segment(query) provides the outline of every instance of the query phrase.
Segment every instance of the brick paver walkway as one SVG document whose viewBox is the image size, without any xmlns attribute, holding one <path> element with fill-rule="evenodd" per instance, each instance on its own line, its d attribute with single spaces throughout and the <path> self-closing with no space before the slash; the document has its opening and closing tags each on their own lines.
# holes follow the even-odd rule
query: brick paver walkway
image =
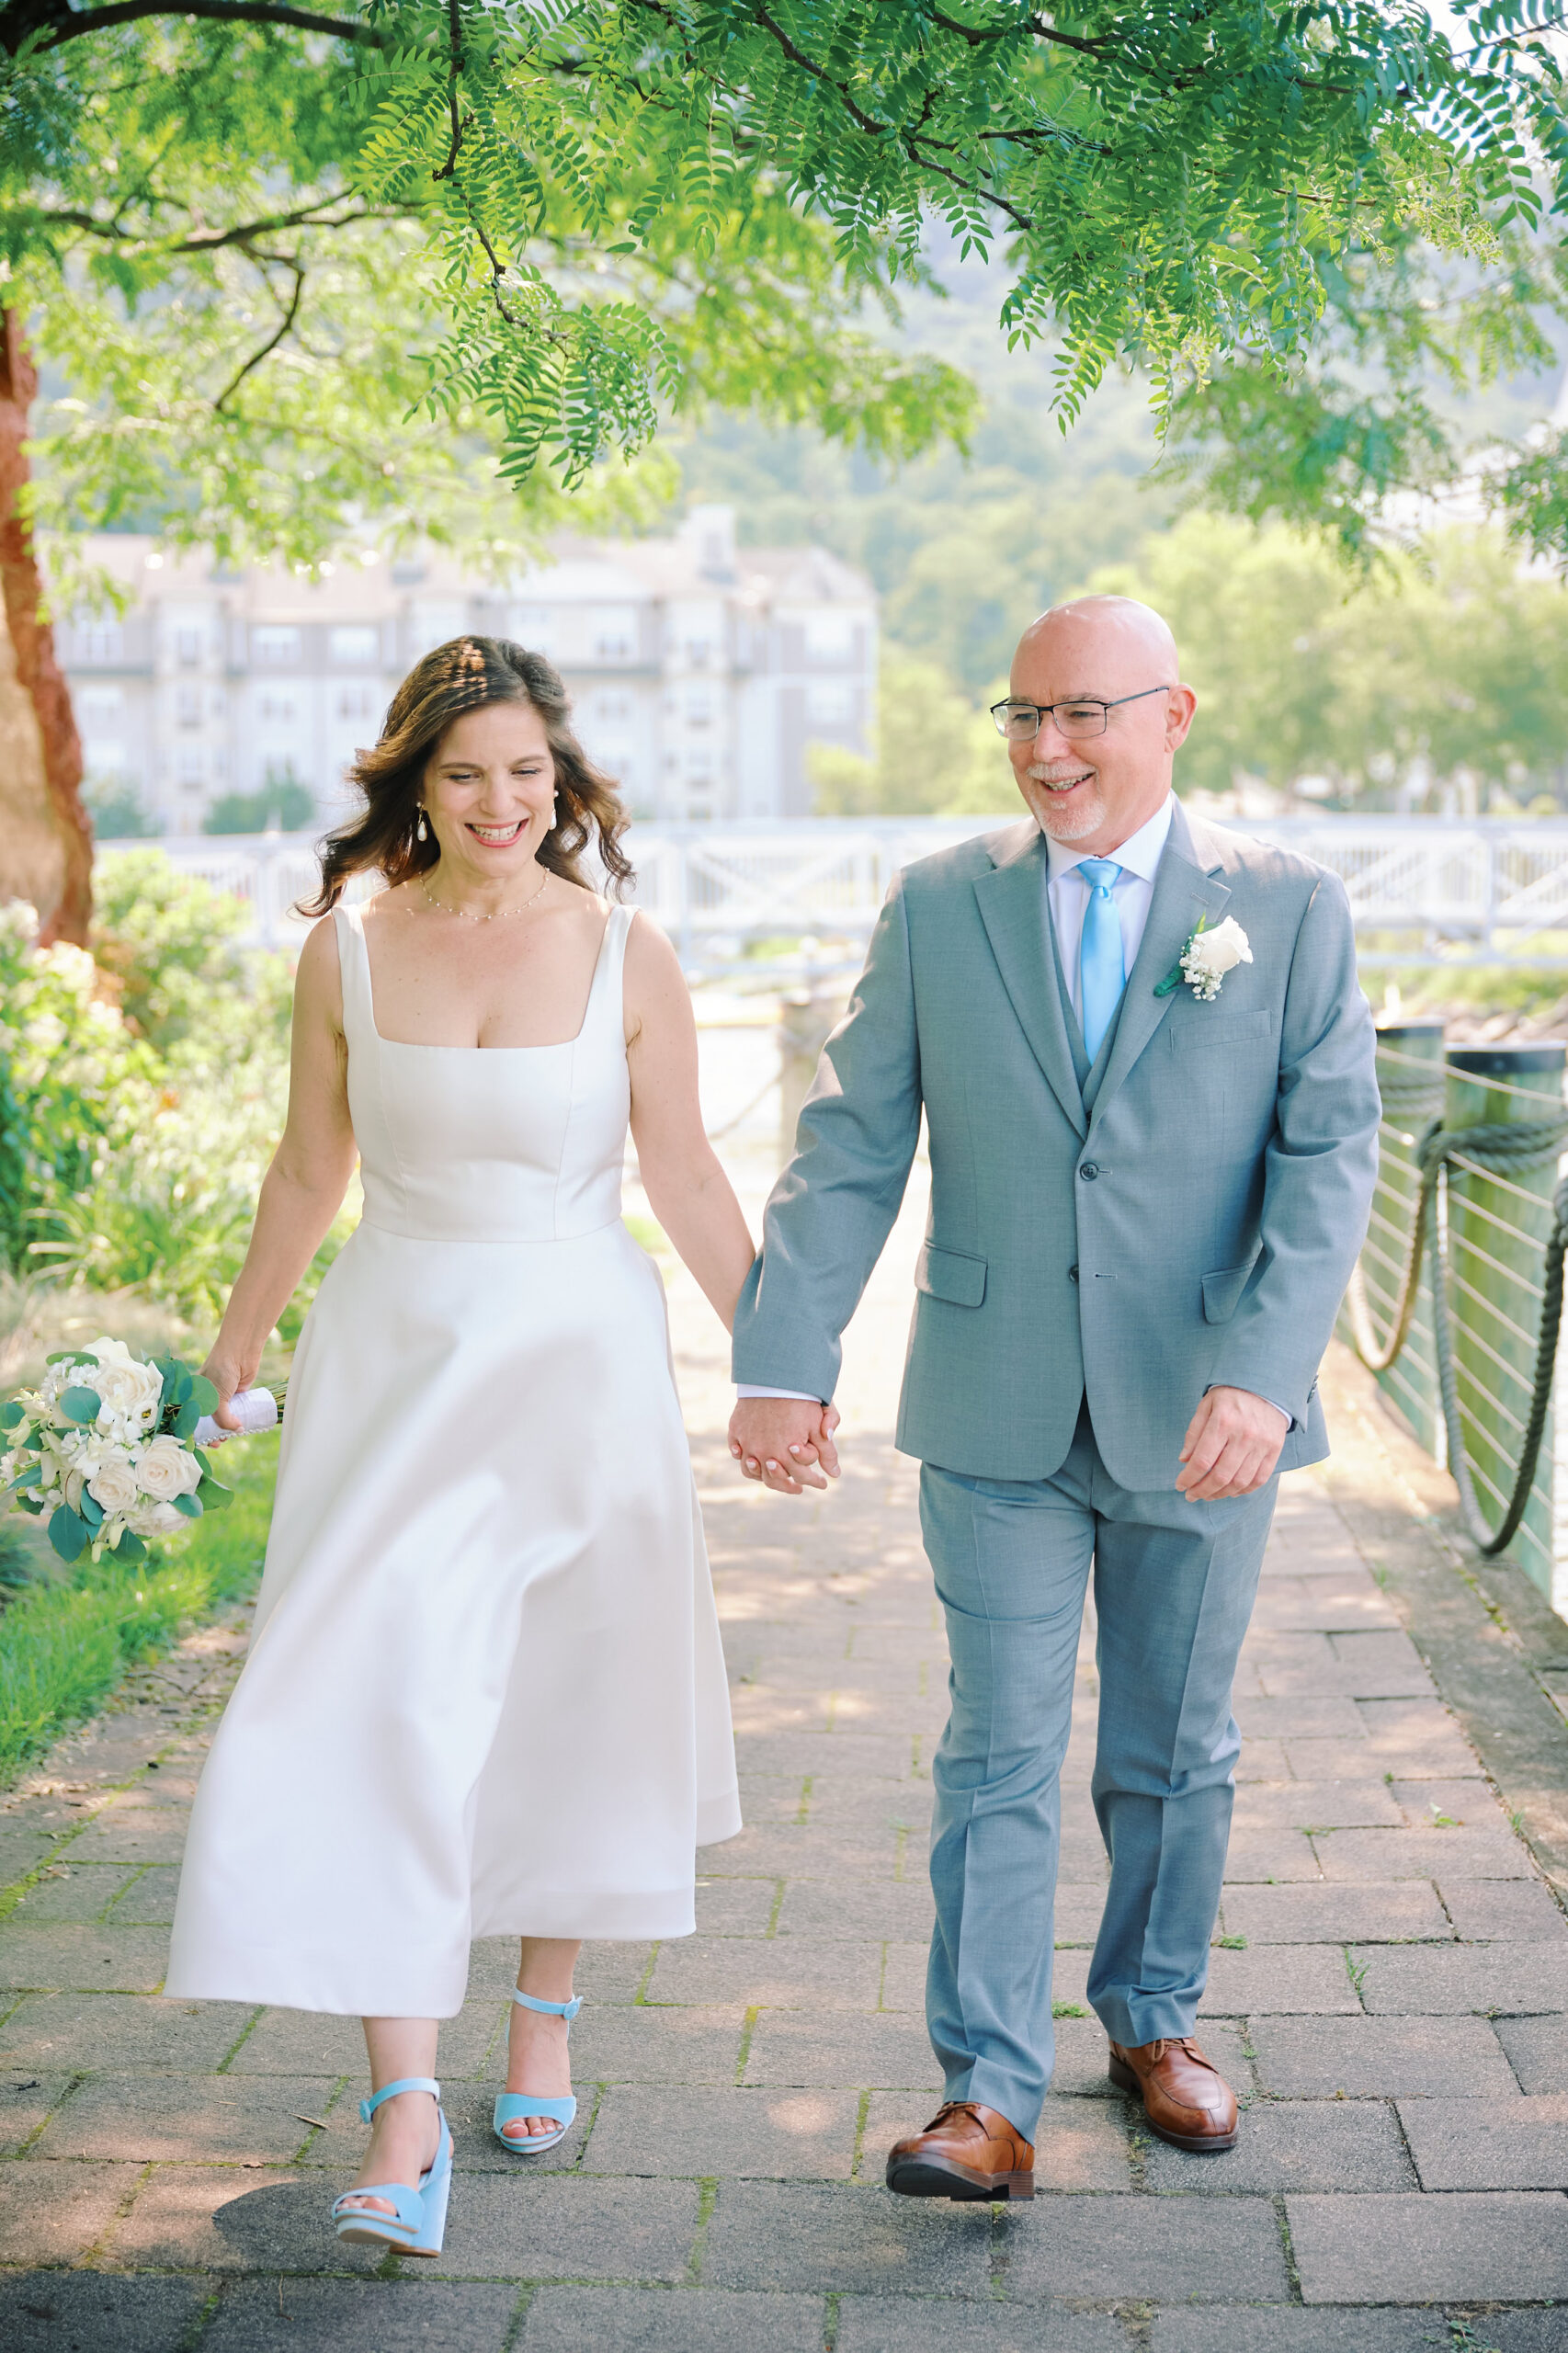
<svg viewBox="0 0 1568 2353">
<path fill-rule="evenodd" d="M 0 1960 L 0 2344 L 131 2353 L 332 2347 L 334 2353 L 1425 2353 L 1429 2347 L 1562 2353 L 1568 2333 L 1568 1928 L 1325 1485 L 1306 1473 L 1288 1483 L 1237 1698 L 1248 1747 L 1201 2038 L 1240 2091 L 1245 2113 L 1235 2153 L 1200 2161 L 1153 2143 L 1105 2078 L 1104 2039 L 1082 1995 L 1106 1872 L 1086 1791 L 1095 1683 L 1087 1645 L 1065 1797 L 1058 1963 L 1062 2065 L 1040 2134 L 1037 2202 L 993 2209 L 895 2201 L 880 2186 L 885 2144 L 930 2110 L 936 2080 L 922 2022 L 929 1755 L 943 1718 L 943 1640 L 915 1533 L 914 1471 L 879 1437 L 902 1344 L 908 1251 L 900 1245 L 852 1336 L 848 1471 L 830 1499 L 794 1506 L 736 1485 L 722 1449 L 722 1358 L 677 1274 L 671 1289 L 733 1671 L 748 1829 L 705 1857 L 695 1940 L 589 1949 L 574 2048 L 581 2120 L 558 2154 L 524 2170 L 488 2138 L 513 1948 L 476 1948 L 469 2006 L 443 2033 L 442 2072 L 460 2152 L 445 2258 L 426 2268 L 339 2246 L 324 2218 L 358 2151 L 362 2057 L 353 2022 L 157 1998 L 182 1824 L 209 1713 L 239 1639 L 219 1631 L 195 1642 L 0 1812 L 0 1879 L 13 1883 Z"/>
</svg>

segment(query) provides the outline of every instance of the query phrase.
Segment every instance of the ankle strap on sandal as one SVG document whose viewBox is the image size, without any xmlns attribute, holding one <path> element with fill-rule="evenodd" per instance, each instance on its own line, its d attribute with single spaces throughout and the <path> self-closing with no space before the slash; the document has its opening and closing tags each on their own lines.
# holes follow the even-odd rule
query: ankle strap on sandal
<svg viewBox="0 0 1568 2353">
<path fill-rule="evenodd" d="M 562 2017 L 570 2022 L 581 2009 L 583 1997 L 579 1995 L 565 2003 L 551 2002 L 532 1996 L 519 1990 L 514 1989 L 510 1997 L 514 2003 L 534 2012 Z"/>
<path fill-rule="evenodd" d="M 370 2097 L 359 2102 L 359 2115 L 363 2122 L 369 2123 L 381 2104 L 392 2097 L 407 2092 L 426 2092 L 439 2100 L 441 2087 L 438 2082 L 430 2078 L 407 2078 L 397 2080 L 384 2086 Z"/>
</svg>

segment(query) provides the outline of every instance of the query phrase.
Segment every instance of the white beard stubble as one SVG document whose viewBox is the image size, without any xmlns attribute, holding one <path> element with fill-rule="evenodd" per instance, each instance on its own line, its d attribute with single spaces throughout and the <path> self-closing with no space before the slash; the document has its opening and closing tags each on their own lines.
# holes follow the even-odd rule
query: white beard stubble
<svg viewBox="0 0 1568 2353">
<path fill-rule="evenodd" d="M 1040 788 L 1040 803 L 1036 812 L 1042 828 L 1052 839 L 1064 844 L 1071 844 L 1097 831 L 1106 819 L 1105 800 L 1096 781 L 1091 786 L 1089 796 L 1083 807 L 1074 811 L 1059 807 L 1044 779 L 1031 771 L 1029 779 Z"/>
</svg>

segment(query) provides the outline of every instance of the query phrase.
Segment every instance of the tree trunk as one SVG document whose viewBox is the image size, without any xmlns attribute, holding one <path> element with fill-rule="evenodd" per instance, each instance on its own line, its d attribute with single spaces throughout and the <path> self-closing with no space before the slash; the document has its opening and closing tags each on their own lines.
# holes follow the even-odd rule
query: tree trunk
<svg viewBox="0 0 1568 2353">
<path fill-rule="evenodd" d="M 92 827 L 81 797 L 83 757 L 66 680 L 57 660 L 51 627 L 40 615 L 42 593 L 30 529 L 21 509 L 20 494 L 31 475 L 25 447 L 37 379 L 19 313 L 9 308 L 0 313 L 0 586 L 17 685 L 31 703 L 41 753 L 41 807 L 25 813 L 43 818 L 59 846 L 61 863 L 54 904 L 39 907 L 44 942 L 62 939 L 85 947 L 91 915 Z M 25 886 L 23 876 L 12 877 L 10 855 L 0 847 L 0 896 L 20 895 Z M 10 798 L 15 799 L 20 779 L 12 777 Z"/>
</svg>

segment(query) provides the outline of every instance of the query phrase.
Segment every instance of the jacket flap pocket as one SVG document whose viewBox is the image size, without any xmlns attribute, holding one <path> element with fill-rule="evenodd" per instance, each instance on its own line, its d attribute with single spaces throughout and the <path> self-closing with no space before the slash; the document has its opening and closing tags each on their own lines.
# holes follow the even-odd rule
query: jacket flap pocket
<svg viewBox="0 0 1568 2353">
<path fill-rule="evenodd" d="M 915 1267 L 916 1290 L 949 1302 L 966 1307 L 978 1307 L 984 1299 L 988 1261 L 982 1257 L 926 1243 L 921 1249 Z"/>
<path fill-rule="evenodd" d="M 1257 1262 L 1258 1253 L 1255 1252 L 1252 1257 L 1238 1267 L 1206 1273 L 1201 1279 L 1205 1319 L 1210 1324 L 1223 1324 L 1231 1319 Z"/>
<path fill-rule="evenodd" d="M 1196 1048 L 1228 1046 L 1269 1036 L 1273 1027 L 1273 1018 L 1267 1007 L 1229 1016 L 1210 1010 L 1210 1006 L 1195 1005 L 1191 1017 L 1171 1025 L 1169 1032 L 1173 1051 L 1184 1051 Z"/>
</svg>

